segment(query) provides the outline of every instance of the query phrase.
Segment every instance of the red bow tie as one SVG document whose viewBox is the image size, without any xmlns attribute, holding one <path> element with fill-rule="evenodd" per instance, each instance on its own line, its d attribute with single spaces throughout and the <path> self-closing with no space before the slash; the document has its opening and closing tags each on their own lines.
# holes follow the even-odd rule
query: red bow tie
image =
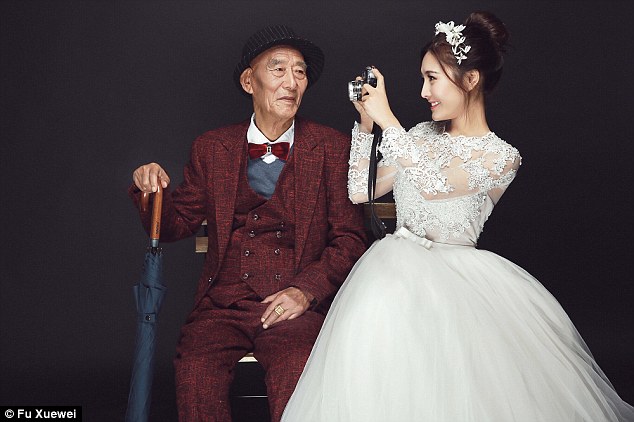
<svg viewBox="0 0 634 422">
<path fill-rule="evenodd" d="M 290 148 L 290 142 L 280 142 L 273 144 L 260 144 L 248 143 L 248 151 L 250 159 L 254 159 L 259 158 L 267 154 L 267 153 L 271 153 L 277 157 L 281 159 L 286 161 L 288 157 Z"/>
</svg>

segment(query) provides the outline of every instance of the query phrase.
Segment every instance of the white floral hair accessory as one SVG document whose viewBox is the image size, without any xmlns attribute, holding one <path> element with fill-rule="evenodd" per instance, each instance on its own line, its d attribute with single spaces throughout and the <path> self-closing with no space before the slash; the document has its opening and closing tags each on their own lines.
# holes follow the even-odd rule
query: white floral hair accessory
<svg viewBox="0 0 634 422">
<path fill-rule="evenodd" d="M 448 23 L 438 22 L 435 26 L 435 36 L 441 32 L 445 34 L 447 43 L 451 45 L 452 51 L 457 61 L 458 65 L 460 65 L 462 60 L 467 59 L 466 53 L 468 53 L 471 48 L 471 46 L 464 44 L 466 38 L 462 35 L 462 31 L 466 27 L 463 25 L 455 25 L 453 21 L 449 21 Z"/>
</svg>

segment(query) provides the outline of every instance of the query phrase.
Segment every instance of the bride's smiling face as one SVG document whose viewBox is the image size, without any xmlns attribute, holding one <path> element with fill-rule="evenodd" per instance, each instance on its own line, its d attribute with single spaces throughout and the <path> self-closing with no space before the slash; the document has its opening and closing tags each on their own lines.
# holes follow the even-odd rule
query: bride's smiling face
<svg viewBox="0 0 634 422">
<path fill-rule="evenodd" d="M 429 102 L 432 114 L 432 120 L 437 121 L 452 120 L 465 114 L 466 100 L 464 93 L 446 74 L 437 58 L 428 51 L 424 57 L 421 64 L 421 74 L 424 80 L 421 93 L 421 97 Z"/>
</svg>

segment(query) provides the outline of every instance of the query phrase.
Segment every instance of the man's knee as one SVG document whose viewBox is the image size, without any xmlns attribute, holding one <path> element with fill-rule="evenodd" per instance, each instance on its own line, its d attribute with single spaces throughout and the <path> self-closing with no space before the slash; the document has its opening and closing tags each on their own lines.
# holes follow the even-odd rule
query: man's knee
<svg viewBox="0 0 634 422">
<path fill-rule="evenodd" d="M 312 312 L 308 312 L 295 320 L 281 322 L 279 327 L 274 326 L 270 331 L 257 340 L 256 353 L 256 359 L 260 351 L 265 369 L 275 372 L 300 374 L 315 342 L 324 319 L 323 315 Z"/>
</svg>

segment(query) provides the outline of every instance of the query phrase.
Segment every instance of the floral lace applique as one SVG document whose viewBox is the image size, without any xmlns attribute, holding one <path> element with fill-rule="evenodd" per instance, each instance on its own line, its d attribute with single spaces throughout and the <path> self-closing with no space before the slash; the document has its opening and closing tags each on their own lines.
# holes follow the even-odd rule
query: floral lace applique
<svg viewBox="0 0 634 422">
<path fill-rule="evenodd" d="M 352 137 L 349 161 L 349 166 L 356 166 L 363 160 L 369 160 L 371 150 L 371 146 L 373 138 L 373 134 L 364 133 L 359 130 L 359 125 L 356 121 L 352 133 Z"/>
<path fill-rule="evenodd" d="M 517 164 L 514 160 L 521 159 L 518 151 L 491 132 L 481 137 L 451 136 L 444 131 L 444 123 L 424 122 L 417 125 L 407 132 L 401 128 L 387 128 L 383 134 L 383 140 L 379 148 L 382 155 L 380 166 L 394 168 L 393 177 L 389 181 L 392 185 L 397 206 L 397 227 L 403 226 L 420 235 L 433 231 L 442 238 L 459 237 L 470 227 L 479 233 L 481 226 L 488 217 L 493 206 L 484 207 L 489 191 L 495 188 L 505 189 L 515 177 Z M 352 193 L 367 192 L 367 162 L 373 135 L 359 133 L 356 124 L 353 133 L 353 150 L 351 154 L 349 178 L 349 188 Z"/>
<path fill-rule="evenodd" d="M 414 233 L 420 236 L 425 236 L 427 232 L 437 232 L 441 239 L 457 238 L 461 236 L 474 220 L 479 216 L 481 208 L 486 198 L 486 193 L 482 192 L 449 200 L 427 201 L 419 195 L 414 186 L 408 183 L 404 183 L 394 187 L 394 195 L 397 211 L 397 229 L 404 226 Z"/>
<path fill-rule="evenodd" d="M 350 197 L 358 193 L 367 193 L 368 187 L 369 168 L 359 170 L 350 168 L 348 174 L 348 193 Z"/>
<path fill-rule="evenodd" d="M 417 125 L 407 132 L 402 128 L 389 127 L 383 133 L 383 140 L 379 148 L 382 158 L 378 165 L 383 171 L 377 181 L 383 192 L 393 190 L 396 203 L 397 228 L 405 227 L 422 237 L 430 233 L 442 239 L 456 238 L 463 244 L 473 244 L 493 209 L 493 205 L 515 176 L 520 157 L 519 152 L 492 132 L 480 137 L 452 136 L 445 132 L 443 123 L 425 122 Z M 358 124 L 353 128 L 348 177 L 348 189 L 350 196 L 362 194 L 355 199 L 360 200 L 367 191 L 369 158 L 373 135 L 360 132 Z M 500 189 L 495 200 L 491 199 L 490 192 L 496 188 Z"/>
</svg>

